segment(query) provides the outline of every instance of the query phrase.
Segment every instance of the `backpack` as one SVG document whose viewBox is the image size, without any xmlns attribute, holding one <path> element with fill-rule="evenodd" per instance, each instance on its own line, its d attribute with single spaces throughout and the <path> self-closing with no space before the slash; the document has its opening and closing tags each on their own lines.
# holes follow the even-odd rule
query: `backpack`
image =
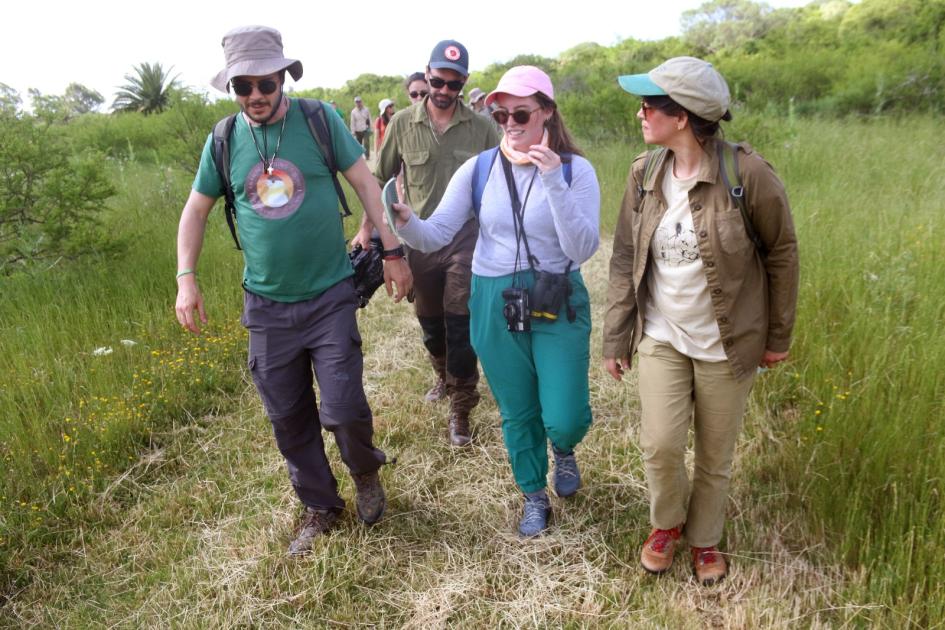
<svg viewBox="0 0 945 630">
<path fill-rule="evenodd" d="M 757 233 L 748 215 L 745 197 L 745 190 L 739 175 L 736 156 L 738 149 L 738 144 L 726 141 L 718 141 L 717 146 L 717 152 L 722 180 L 730 195 L 738 207 L 744 223 L 747 235 L 763 259 L 767 256 L 767 249 Z M 665 158 L 666 148 L 661 147 L 647 152 L 644 164 L 643 182 L 637 186 L 638 196 L 642 199 L 646 187 L 652 189 L 656 172 Z"/>
<path fill-rule="evenodd" d="M 485 186 L 490 174 L 493 165 L 500 150 L 498 146 L 482 152 L 478 155 L 474 167 L 472 179 L 472 195 L 473 207 L 476 218 L 478 219 L 481 206 L 481 202 Z M 572 168 L 571 159 L 567 161 L 562 160 L 562 175 L 567 185 L 570 187 L 572 178 Z M 562 158 L 566 157 L 571 158 L 571 154 L 563 154 Z"/>
<path fill-rule="evenodd" d="M 226 220 L 237 249 L 241 249 L 237 234 L 235 220 L 235 198 L 230 173 L 230 146 L 229 142 L 238 112 L 220 120 L 215 125 L 213 131 L 213 162 L 224 184 L 224 207 Z M 313 138 L 329 169 L 337 195 L 343 208 L 342 219 L 351 214 L 346 198 L 337 176 L 338 170 L 333 151 L 330 128 L 325 111 L 325 106 L 319 99 L 294 99 L 299 103 Z"/>
</svg>

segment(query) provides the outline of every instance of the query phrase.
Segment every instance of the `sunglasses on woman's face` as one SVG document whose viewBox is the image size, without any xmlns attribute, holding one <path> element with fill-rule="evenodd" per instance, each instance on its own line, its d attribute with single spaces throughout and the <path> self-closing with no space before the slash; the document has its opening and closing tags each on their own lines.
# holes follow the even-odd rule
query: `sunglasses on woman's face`
<svg viewBox="0 0 945 630">
<path fill-rule="evenodd" d="M 235 94 L 242 97 L 246 97 L 251 95 L 254 88 L 258 89 L 261 94 L 266 95 L 273 94 L 278 88 L 278 83 L 272 79 L 264 79 L 255 84 L 251 81 L 239 80 L 234 79 L 230 83 Z"/>
<path fill-rule="evenodd" d="M 492 112 L 492 116 L 499 125 L 506 125 L 510 117 L 515 122 L 519 124 L 524 125 L 530 121 L 532 113 L 539 111 L 542 107 L 538 107 L 532 110 L 515 110 L 511 112 L 502 108 L 497 109 Z"/>
<path fill-rule="evenodd" d="M 643 113 L 643 119 L 648 120 L 650 113 L 654 111 L 658 111 L 660 109 L 648 104 L 644 99 L 640 105 L 640 109 Z"/>
<path fill-rule="evenodd" d="M 409 92 L 409 95 L 411 99 L 415 99 L 424 97 L 428 95 L 428 91 L 424 90 L 420 91 L 413 91 Z"/>
<path fill-rule="evenodd" d="M 432 88 L 440 89 L 446 86 L 450 91 L 457 92 L 463 88 L 465 81 L 461 80 L 455 80 L 447 81 L 438 77 L 432 76 L 428 78 L 428 82 Z"/>
</svg>

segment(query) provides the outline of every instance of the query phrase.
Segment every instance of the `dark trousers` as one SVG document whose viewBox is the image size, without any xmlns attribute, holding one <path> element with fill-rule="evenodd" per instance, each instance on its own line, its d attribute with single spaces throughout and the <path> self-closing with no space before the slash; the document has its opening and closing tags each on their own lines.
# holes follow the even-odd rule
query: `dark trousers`
<svg viewBox="0 0 945 630">
<path fill-rule="evenodd" d="M 423 341 L 435 370 L 445 382 L 452 411 L 467 413 L 480 401 L 477 386 L 479 378 L 477 357 L 470 342 L 469 331 L 469 303 L 472 258 L 478 233 L 478 223 L 471 219 L 455 236 L 453 242 L 436 252 L 426 253 L 410 250 L 408 259 L 414 279 L 415 309 L 423 332 Z"/>
<path fill-rule="evenodd" d="M 357 300 L 351 279 L 345 279 L 314 299 L 293 303 L 277 302 L 245 291 L 242 323 L 250 332 L 248 364 L 252 377 L 272 424 L 277 445 L 285 459 L 291 483 L 301 501 L 310 508 L 341 511 L 345 504 L 337 492 L 337 483 L 326 456 L 321 428 L 333 433 L 343 461 L 353 474 L 375 472 L 386 460 L 385 454 L 373 446 L 372 415 L 363 389 L 361 341 L 356 319 Z M 313 389 L 313 372 L 319 388 L 321 404 L 319 409 Z"/>
</svg>

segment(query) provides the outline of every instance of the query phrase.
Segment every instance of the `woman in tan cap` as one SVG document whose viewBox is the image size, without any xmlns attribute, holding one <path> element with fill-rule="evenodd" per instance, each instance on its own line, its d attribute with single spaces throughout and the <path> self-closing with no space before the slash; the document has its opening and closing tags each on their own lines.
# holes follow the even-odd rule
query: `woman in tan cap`
<svg viewBox="0 0 945 630">
<path fill-rule="evenodd" d="M 669 570 L 678 540 L 684 534 L 691 548 L 693 567 L 699 583 L 710 584 L 722 579 L 728 570 L 725 558 L 719 551 L 734 451 L 747 400 L 756 372 L 787 360 L 794 321 L 798 281 L 797 245 L 789 204 L 781 181 L 767 162 L 746 144 L 734 145 L 721 140 L 720 120 L 731 121 L 729 88 L 722 76 L 707 62 L 691 57 L 675 57 L 646 74 L 619 76 L 622 89 L 643 99 L 637 112 L 645 143 L 661 147 L 642 154 L 633 162 L 614 237 L 603 344 L 604 368 L 619 381 L 635 353 L 639 354 L 639 391 L 642 411 L 640 437 L 650 495 L 651 533 L 641 549 L 641 563 L 647 571 L 658 574 Z M 684 461 L 690 424 L 694 427 L 694 470 L 691 486 Z"/>
</svg>

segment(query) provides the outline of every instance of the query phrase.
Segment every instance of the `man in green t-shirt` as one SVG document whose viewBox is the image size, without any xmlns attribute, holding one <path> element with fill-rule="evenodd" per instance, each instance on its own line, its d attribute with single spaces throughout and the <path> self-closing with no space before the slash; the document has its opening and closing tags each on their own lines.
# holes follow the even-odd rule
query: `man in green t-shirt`
<svg viewBox="0 0 945 630">
<path fill-rule="evenodd" d="M 362 522 L 373 523 L 381 517 L 387 502 L 377 473 L 387 456 L 373 445 L 373 418 L 363 389 L 361 342 L 356 319 L 357 301 L 331 174 L 297 101 L 283 95 L 286 70 L 297 81 L 302 75 L 302 62 L 284 57 L 280 32 L 267 27 L 253 26 L 231 30 L 222 40 L 227 66 L 210 81 L 219 91 L 233 91 L 240 108 L 229 140 L 230 170 L 239 238 L 245 255 L 243 323 L 250 332 L 248 367 L 274 429 L 276 442 L 286 461 L 291 483 L 306 509 L 298 535 L 288 548 L 291 555 L 308 552 L 315 537 L 329 530 L 344 506 L 324 450 L 321 428 L 334 433 L 342 458 L 355 481 L 357 513 Z M 207 319 L 195 272 L 209 213 L 226 186 L 214 164 L 212 133 L 204 148 L 192 190 L 182 212 L 178 234 L 177 317 L 182 326 L 197 334 Z M 380 189 L 367 166 L 360 148 L 338 116 L 326 116 L 337 167 L 355 190 L 369 218 L 382 227 Z M 411 289 L 412 277 L 396 237 L 382 226 L 384 274 L 389 296 L 396 284 L 396 302 Z M 313 369 L 322 401 L 319 409 L 313 389 Z"/>
<path fill-rule="evenodd" d="M 426 70 L 429 93 L 421 101 L 397 113 L 390 121 L 378 154 L 374 173 L 383 182 L 403 170 L 403 186 L 408 204 L 423 218 L 427 218 L 436 208 L 453 174 L 469 158 L 498 144 L 499 135 L 488 119 L 475 114 L 458 99 L 468 75 L 468 53 L 462 43 L 446 39 L 434 46 Z M 470 444 L 469 414 L 479 401 L 477 358 L 470 342 L 468 302 L 470 291 L 472 257 L 478 233 L 478 222 L 470 219 L 450 245 L 432 254 L 411 250 L 408 257 L 414 279 L 415 309 L 423 334 L 423 340 L 437 375 L 437 381 L 425 398 L 433 402 L 447 395 L 451 401 L 448 421 L 450 444 L 461 447 Z M 354 241 L 366 243 L 370 233 L 370 225 L 365 223 Z"/>
</svg>

